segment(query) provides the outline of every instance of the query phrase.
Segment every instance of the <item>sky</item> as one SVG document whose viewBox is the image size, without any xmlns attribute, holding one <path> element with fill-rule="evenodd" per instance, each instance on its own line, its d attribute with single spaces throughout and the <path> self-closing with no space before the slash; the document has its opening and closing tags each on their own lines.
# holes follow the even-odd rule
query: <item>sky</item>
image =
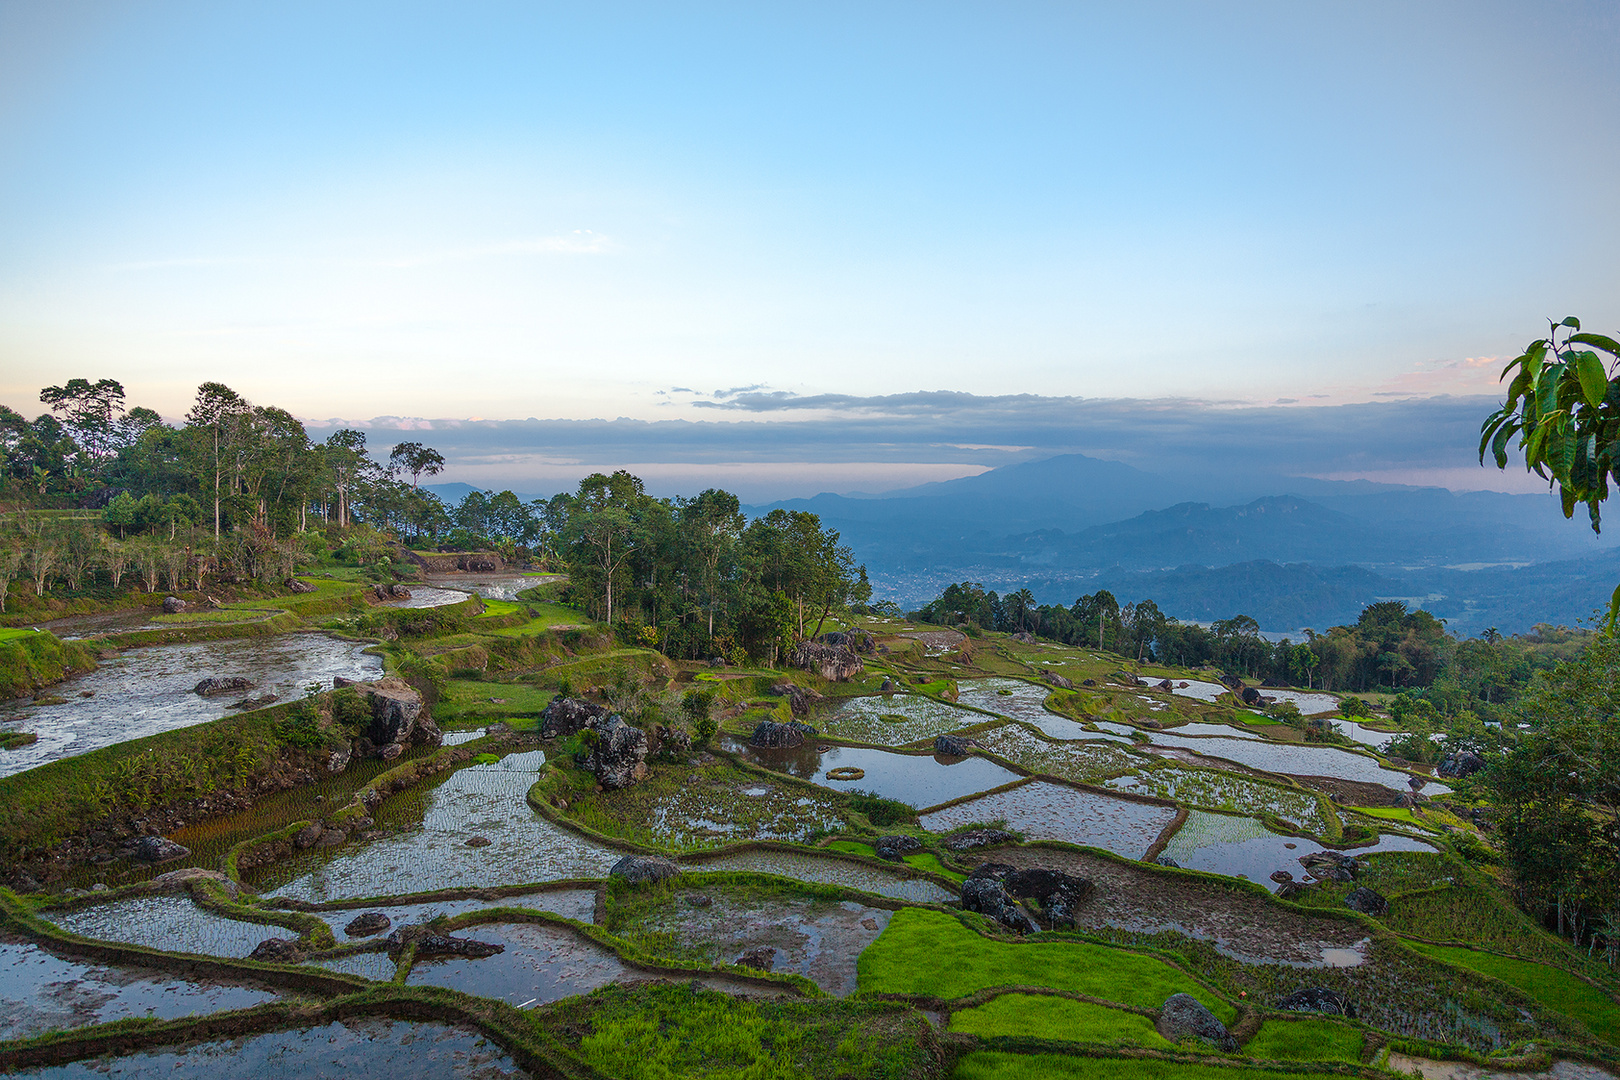
<svg viewBox="0 0 1620 1080">
<path fill-rule="evenodd" d="M 75 377 L 120 379 L 136 402 L 179 417 L 200 382 L 212 379 L 317 423 L 457 434 L 447 478 L 537 490 L 603 463 L 633 465 L 679 487 L 712 476 L 763 495 L 894 488 L 1065 449 L 1124 459 L 1151 453 L 1155 420 L 1173 414 L 1187 445 L 1243 445 L 1293 430 L 1302 442 L 1272 448 L 1302 473 L 1525 489 L 1525 479 L 1473 468 L 1471 438 L 1436 447 L 1462 410 L 1489 411 L 1499 369 L 1554 318 L 1577 313 L 1590 329 L 1620 330 L 1619 202 L 1620 10 L 1607 3 L 864 4 L 276 4 L 7 0 L 0 4 L 0 402 L 33 415 L 39 388 Z M 1413 430 L 1413 409 L 1426 402 L 1440 428 Z"/>
</svg>

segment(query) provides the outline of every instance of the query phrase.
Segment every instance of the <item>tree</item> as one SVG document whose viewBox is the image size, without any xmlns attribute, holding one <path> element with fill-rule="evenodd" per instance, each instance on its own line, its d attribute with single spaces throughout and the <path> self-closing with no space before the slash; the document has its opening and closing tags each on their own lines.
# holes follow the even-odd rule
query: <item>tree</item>
<svg viewBox="0 0 1620 1080">
<path fill-rule="evenodd" d="M 1515 371 L 1505 403 L 1482 424 L 1479 458 L 1482 465 L 1488 450 L 1499 469 L 1507 468 L 1509 445 L 1516 434 L 1526 468 L 1558 488 L 1565 517 L 1571 518 L 1576 504 L 1585 504 L 1594 533 L 1600 531 L 1600 505 L 1608 497 L 1610 475 L 1620 482 L 1620 381 L 1614 378 L 1620 343 L 1606 335 L 1581 332 L 1579 319 L 1571 316 L 1550 325 L 1548 336 L 1534 341 L 1503 369 L 1502 380 Z M 1615 587 L 1605 625 L 1614 634 L 1620 615 L 1620 588 Z"/>
<path fill-rule="evenodd" d="M 79 377 L 62 386 L 51 386 L 41 390 L 39 399 L 53 411 L 61 414 L 66 425 L 88 458 L 90 467 L 99 471 L 100 464 L 110 455 L 125 397 L 125 390 L 117 380 L 101 379 L 94 383 Z"/>
<path fill-rule="evenodd" d="M 642 482 L 623 469 L 610 476 L 594 473 L 581 480 L 569 521 L 568 534 L 576 550 L 594 571 L 600 571 L 603 597 L 604 621 L 611 625 L 613 618 L 615 577 L 636 549 L 636 513 L 645 497 Z"/>
<path fill-rule="evenodd" d="M 353 429 L 342 429 L 332 434 L 325 443 L 326 461 L 332 484 L 338 495 L 338 525 L 346 528 L 349 523 L 349 507 L 351 496 L 356 486 L 373 465 L 366 455 L 366 437 L 364 432 Z"/>
<path fill-rule="evenodd" d="M 200 433 L 210 452 L 213 478 L 214 533 L 217 541 L 221 532 L 221 493 L 227 453 L 235 420 L 249 411 L 250 407 L 246 400 L 222 383 L 206 382 L 199 386 L 195 403 L 186 418 L 189 424 Z"/>
<path fill-rule="evenodd" d="M 417 442 L 403 442 L 394 446 L 390 454 L 390 467 L 393 472 L 408 472 L 412 478 L 412 488 L 417 489 L 420 475 L 425 474 L 432 476 L 441 472 L 446 462 L 440 453 Z"/>
</svg>

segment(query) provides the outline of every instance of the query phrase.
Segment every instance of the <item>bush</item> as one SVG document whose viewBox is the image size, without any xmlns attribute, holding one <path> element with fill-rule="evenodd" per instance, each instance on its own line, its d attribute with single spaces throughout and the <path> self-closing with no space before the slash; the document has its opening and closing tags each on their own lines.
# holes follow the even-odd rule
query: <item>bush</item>
<svg viewBox="0 0 1620 1080">
<path fill-rule="evenodd" d="M 1339 710 L 1341 715 L 1347 718 L 1369 717 L 1373 715 L 1370 705 L 1361 698 L 1354 696 L 1346 696 L 1339 701 Z"/>
<path fill-rule="evenodd" d="M 916 809 L 903 802 L 881 797 L 872 792 L 857 790 L 848 795 L 850 809 L 863 815 L 877 828 L 917 823 Z"/>
</svg>

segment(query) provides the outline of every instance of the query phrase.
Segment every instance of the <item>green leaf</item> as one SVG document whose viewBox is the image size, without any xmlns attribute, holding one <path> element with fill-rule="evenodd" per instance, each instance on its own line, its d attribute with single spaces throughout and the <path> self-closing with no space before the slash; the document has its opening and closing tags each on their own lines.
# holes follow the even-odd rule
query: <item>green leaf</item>
<svg viewBox="0 0 1620 1080">
<path fill-rule="evenodd" d="M 1560 325 L 1572 328 L 1576 330 L 1580 330 L 1580 323 L 1577 317 L 1572 316 L 1568 316 L 1561 321 Z"/>
<path fill-rule="evenodd" d="M 1507 462 L 1506 446 L 1509 440 L 1515 431 L 1519 430 L 1519 425 L 1515 423 L 1509 423 L 1502 426 L 1497 432 L 1492 442 L 1492 448 L 1493 456 L 1499 469 L 1505 469 Z"/>
<path fill-rule="evenodd" d="M 1547 364 L 1542 368 L 1537 378 L 1536 395 L 1536 406 L 1539 416 L 1544 417 L 1557 410 L 1557 384 L 1566 367 L 1561 363 Z"/>
<path fill-rule="evenodd" d="M 1606 621 L 1604 625 L 1604 633 L 1611 637 L 1615 636 L 1617 625 L 1620 620 L 1620 586 L 1617 586 L 1612 595 Z"/>
<path fill-rule="evenodd" d="M 1590 345 L 1620 356 L 1620 343 L 1614 339 L 1605 335 L 1592 333 L 1579 333 L 1571 335 L 1568 339 L 1569 343 Z"/>
<path fill-rule="evenodd" d="M 1601 404 L 1607 392 L 1608 386 L 1608 378 L 1602 363 L 1596 354 L 1590 351 L 1583 351 L 1576 356 L 1576 368 L 1583 396 L 1588 404 L 1594 408 Z"/>
<path fill-rule="evenodd" d="M 1570 488 L 1560 485 L 1560 494 L 1563 513 L 1566 519 L 1572 518 L 1574 507 L 1577 502 L 1574 492 Z"/>
</svg>

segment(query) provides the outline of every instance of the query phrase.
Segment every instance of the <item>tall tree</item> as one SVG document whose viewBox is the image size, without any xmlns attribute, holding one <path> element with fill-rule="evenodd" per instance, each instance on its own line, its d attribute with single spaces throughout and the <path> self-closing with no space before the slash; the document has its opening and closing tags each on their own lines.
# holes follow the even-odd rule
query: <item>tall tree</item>
<svg viewBox="0 0 1620 1080">
<path fill-rule="evenodd" d="M 222 485 L 227 465 L 232 433 L 238 419 L 250 410 L 247 400 L 220 382 L 205 382 L 199 386 L 194 406 L 187 415 L 188 424 L 200 434 L 208 449 L 212 470 L 214 533 L 216 542 L 221 534 L 221 503 Z"/>
<path fill-rule="evenodd" d="M 390 454 L 390 466 L 392 471 L 410 473 L 412 480 L 412 488 L 417 489 L 420 475 L 436 475 L 442 471 L 446 461 L 439 452 L 418 442 L 402 442 L 393 447 Z"/>
<path fill-rule="evenodd" d="M 60 386 L 46 387 L 40 391 L 40 400 L 60 416 L 87 457 L 90 471 L 98 472 L 101 465 L 111 455 L 119 418 L 124 410 L 125 390 L 121 383 L 111 379 L 101 379 L 94 383 L 80 377 Z"/>
<path fill-rule="evenodd" d="M 366 454 L 366 437 L 364 432 L 353 429 L 342 429 L 329 436 L 325 443 L 326 463 L 333 486 L 338 495 L 338 515 L 340 527 L 348 527 L 350 500 L 357 486 L 374 466 Z"/>
</svg>

